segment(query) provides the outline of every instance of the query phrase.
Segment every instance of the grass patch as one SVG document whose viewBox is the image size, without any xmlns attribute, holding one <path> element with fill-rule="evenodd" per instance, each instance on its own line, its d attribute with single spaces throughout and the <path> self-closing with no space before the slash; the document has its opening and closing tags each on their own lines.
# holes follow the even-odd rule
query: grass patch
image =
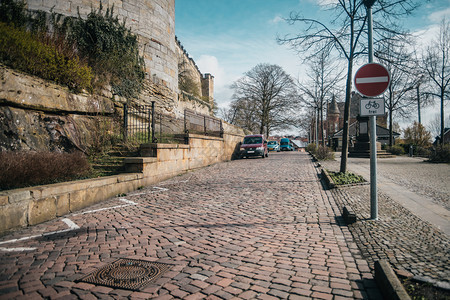
<svg viewBox="0 0 450 300">
<path fill-rule="evenodd" d="M 434 287 L 432 284 L 414 281 L 409 278 L 402 280 L 402 284 L 408 294 L 413 300 L 432 299 L 442 300 L 446 299 L 450 299 L 450 292 Z"/>
<path fill-rule="evenodd" d="M 327 171 L 328 173 L 336 185 L 344 185 L 351 184 L 362 183 L 366 182 L 362 176 L 354 174 L 354 173 L 347 172 L 343 173 L 339 172 L 332 172 L 328 170 Z"/>
</svg>

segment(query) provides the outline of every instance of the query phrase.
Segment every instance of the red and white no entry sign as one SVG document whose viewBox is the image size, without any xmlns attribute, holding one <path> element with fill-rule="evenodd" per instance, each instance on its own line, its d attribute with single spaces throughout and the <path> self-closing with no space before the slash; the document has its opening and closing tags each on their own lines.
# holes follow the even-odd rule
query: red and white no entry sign
<svg viewBox="0 0 450 300">
<path fill-rule="evenodd" d="M 384 93 L 388 87 L 390 82 L 390 74 L 388 70 L 383 66 L 379 64 L 375 63 L 368 63 L 359 68 L 355 75 L 354 81 L 355 87 L 359 93 L 365 96 L 370 97 L 375 97 L 380 95 Z"/>
</svg>

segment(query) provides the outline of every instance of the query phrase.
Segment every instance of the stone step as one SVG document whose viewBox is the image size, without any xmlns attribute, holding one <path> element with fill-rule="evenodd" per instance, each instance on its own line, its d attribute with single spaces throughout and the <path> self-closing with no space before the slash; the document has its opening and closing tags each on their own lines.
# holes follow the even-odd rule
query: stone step
<svg viewBox="0 0 450 300">
<path fill-rule="evenodd" d="M 370 158 L 370 152 L 349 152 L 348 157 L 357 158 Z M 377 151 L 377 158 L 392 158 L 396 156 L 383 150 L 379 151 Z"/>
</svg>

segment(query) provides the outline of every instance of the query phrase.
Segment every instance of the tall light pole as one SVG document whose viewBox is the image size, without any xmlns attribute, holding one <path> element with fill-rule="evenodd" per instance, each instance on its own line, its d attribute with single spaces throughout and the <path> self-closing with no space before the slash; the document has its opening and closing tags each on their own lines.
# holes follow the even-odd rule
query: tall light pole
<svg viewBox="0 0 450 300">
<path fill-rule="evenodd" d="M 376 126 L 376 116 L 370 116 L 370 193 L 371 215 L 371 220 L 378 220 L 378 208 L 377 185 L 377 165 Z M 363 4 L 365 5 L 367 10 L 368 30 L 368 57 L 369 63 L 372 63 L 374 58 L 373 49 L 373 30 L 372 11 L 372 7 L 376 0 L 362 0 Z"/>
</svg>

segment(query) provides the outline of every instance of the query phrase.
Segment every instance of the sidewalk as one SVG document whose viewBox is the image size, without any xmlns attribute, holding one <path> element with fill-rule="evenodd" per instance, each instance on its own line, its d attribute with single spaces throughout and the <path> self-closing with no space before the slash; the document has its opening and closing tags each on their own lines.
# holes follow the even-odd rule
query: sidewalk
<svg viewBox="0 0 450 300">
<path fill-rule="evenodd" d="M 170 299 L 174 298 L 193 299 L 382 299 L 368 264 L 359 251 L 348 228 L 341 223 L 340 213 L 332 192 L 323 190 L 316 168 L 306 153 L 275 153 L 266 158 L 238 160 L 211 166 L 105 202 L 57 220 L 15 232 L 0 239 L 0 299 L 7 299 L 144 299 Z M 169 265 L 170 269 L 142 289 L 130 290 L 102 286 L 78 281 L 83 277 L 120 258 L 141 260 Z M 141 279 L 140 268 L 125 264 L 121 272 L 108 274 L 120 283 L 134 277 Z M 127 273 L 125 269 L 135 270 Z"/>
<path fill-rule="evenodd" d="M 348 226 L 364 257 L 372 268 L 375 260 L 386 259 L 395 269 L 410 273 L 418 279 L 450 288 L 450 251 L 448 230 L 449 226 L 448 209 L 448 174 L 450 168 L 447 164 L 439 165 L 423 163 L 423 159 L 402 157 L 378 159 L 378 203 L 379 221 L 370 220 L 370 185 L 334 189 L 332 193 L 340 208 L 350 206 L 357 216 L 357 222 Z M 370 159 L 348 158 L 348 170 L 363 176 L 366 180 L 370 180 Z M 339 158 L 335 161 L 326 161 L 320 162 L 324 168 L 334 171 L 339 171 Z"/>
</svg>

